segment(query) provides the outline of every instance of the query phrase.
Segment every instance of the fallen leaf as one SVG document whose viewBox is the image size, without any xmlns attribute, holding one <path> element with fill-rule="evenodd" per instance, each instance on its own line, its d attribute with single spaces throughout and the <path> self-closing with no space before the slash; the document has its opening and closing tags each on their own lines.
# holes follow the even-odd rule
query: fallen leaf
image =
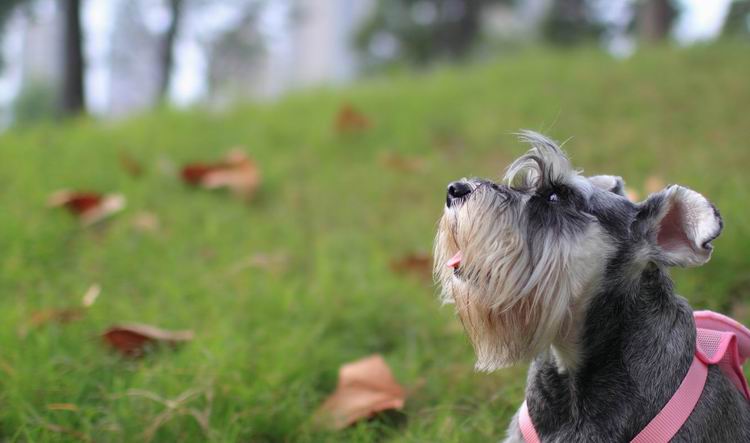
<svg viewBox="0 0 750 443">
<path fill-rule="evenodd" d="M 390 266 L 392 271 L 399 274 L 412 274 L 428 280 L 432 280 L 432 258 L 430 254 L 423 252 L 412 252 L 398 259 L 391 261 Z"/>
<path fill-rule="evenodd" d="M 651 194 L 659 191 L 663 189 L 666 185 L 663 179 L 658 176 L 654 176 L 652 175 L 647 178 L 644 182 L 644 189 L 647 194 Z"/>
<path fill-rule="evenodd" d="M 335 128 L 338 133 L 346 133 L 361 132 L 370 128 L 371 124 L 370 120 L 362 113 L 350 104 L 346 103 L 341 106 L 337 114 L 335 122 Z"/>
<path fill-rule="evenodd" d="M 272 254 L 262 253 L 255 254 L 240 261 L 231 267 L 228 272 L 229 276 L 235 274 L 250 268 L 255 268 L 260 269 L 274 273 L 280 273 L 284 271 L 288 265 L 289 259 L 288 255 L 282 252 L 270 253 Z"/>
<path fill-rule="evenodd" d="M 185 165 L 181 171 L 181 176 L 186 183 L 208 189 L 215 189 L 226 188 L 243 198 L 249 199 L 253 197 L 261 183 L 261 176 L 260 171 L 255 161 L 247 156 L 242 150 L 234 149 L 228 153 L 223 161 L 215 163 L 194 163 Z"/>
<path fill-rule="evenodd" d="M 74 307 L 70 308 L 62 308 L 44 309 L 33 312 L 26 322 L 20 325 L 17 330 L 17 335 L 22 338 L 26 337 L 30 330 L 38 328 L 49 323 L 66 324 L 81 320 L 85 314 L 85 309 L 80 307 Z"/>
<path fill-rule="evenodd" d="M 120 194 L 114 194 L 104 195 L 94 192 L 63 190 L 59 190 L 50 195 L 48 201 L 48 205 L 52 207 L 65 207 L 73 214 L 78 217 L 82 225 L 87 226 L 102 220 L 124 209 L 125 205 L 125 197 Z"/>
<path fill-rule="evenodd" d="M 52 404 L 47 404 L 46 407 L 49 410 L 58 410 L 77 411 L 78 409 L 77 405 L 70 403 L 50 403 Z"/>
<path fill-rule="evenodd" d="M 130 357 L 137 357 L 142 356 L 145 352 L 147 347 L 158 344 L 165 344 L 171 346 L 175 346 L 193 339 L 194 334 L 191 330 L 175 331 L 170 331 L 161 329 L 150 325 L 140 324 L 124 324 L 110 327 L 102 335 L 106 343 L 124 355 Z"/>
<path fill-rule="evenodd" d="M 33 327 L 38 327 L 50 323 L 54 323 L 65 324 L 82 319 L 85 313 L 84 309 L 78 308 L 63 308 L 59 309 L 46 309 L 34 312 L 29 319 L 29 324 Z"/>
<path fill-rule="evenodd" d="M 88 442 L 93 440 L 85 434 L 79 431 L 62 426 L 56 424 L 43 422 L 38 425 L 50 431 L 58 433 L 67 435 L 81 441 Z"/>
<path fill-rule="evenodd" d="M 140 177 L 143 173 L 143 167 L 140 162 L 131 156 L 126 152 L 120 152 L 119 157 L 119 161 L 121 166 L 126 173 L 133 177 Z"/>
<path fill-rule="evenodd" d="M 393 409 L 402 409 L 405 403 L 406 393 L 405 389 L 396 381 L 382 356 L 376 354 L 344 365 L 340 368 L 337 387 L 334 393 L 330 395 L 320 407 L 315 415 L 318 422 L 334 429 L 342 429 L 360 420 L 372 417 L 380 412 Z"/>
<path fill-rule="evenodd" d="M 99 284 L 92 284 L 87 290 L 84 294 L 82 301 L 82 305 L 85 307 L 91 307 L 99 296 L 101 291 L 101 288 Z"/>
<path fill-rule="evenodd" d="M 132 224 L 135 229 L 142 232 L 155 232 L 159 231 L 160 227 L 160 222 L 159 217 L 155 214 L 151 212 L 145 211 L 141 211 L 134 216 L 132 220 Z"/>
<path fill-rule="evenodd" d="M 637 191 L 629 188 L 625 188 L 625 194 L 626 198 L 632 202 L 636 202 L 640 201 L 640 197 Z"/>
<path fill-rule="evenodd" d="M 425 160 L 418 157 L 407 157 L 395 152 L 386 152 L 380 155 L 380 160 L 381 164 L 390 169 L 401 172 L 412 173 L 424 170 L 425 164 Z"/>
</svg>

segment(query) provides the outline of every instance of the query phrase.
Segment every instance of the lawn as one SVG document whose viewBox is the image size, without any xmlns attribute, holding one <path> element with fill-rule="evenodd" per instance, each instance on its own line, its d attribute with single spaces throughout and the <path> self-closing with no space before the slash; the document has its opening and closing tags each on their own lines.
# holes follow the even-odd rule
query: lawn
<svg viewBox="0 0 750 443">
<path fill-rule="evenodd" d="M 481 65 L 369 80 L 351 88 L 298 93 L 271 105 L 242 105 L 224 113 L 162 111 L 114 124 L 86 120 L 16 131 L 0 136 L 0 325 L 0 440 L 130 442 L 153 436 L 153 442 L 198 441 L 486 442 L 500 439 L 523 394 L 525 367 L 484 374 L 473 372 L 473 353 L 450 306 L 440 307 L 433 283 L 418 272 L 394 273 L 392 262 L 413 253 L 429 252 L 448 181 L 470 175 L 499 178 L 506 164 L 526 149 L 511 134 L 521 128 L 537 129 L 563 141 L 575 164 L 590 174 L 617 173 L 638 190 L 649 176 L 702 191 L 721 210 L 726 225 L 711 262 L 702 268 L 675 272 L 678 290 L 697 307 L 719 309 L 750 322 L 750 119 L 750 47 L 736 42 L 690 49 L 659 48 L 643 51 L 629 60 L 615 60 L 593 49 L 568 52 L 532 51 Z M 339 365 L 375 353 L 381 353 L 410 394 L 402 415 L 392 414 L 338 432 L 320 431 L 309 418 L 335 386 Z M 179 181 L 174 171 L 185 162 L 215 159 L 239 144 L 260 164 L 264 181 L 259 195 L 248 205 L 224 193 L 189 188 Z M 100 335 L 109 325 L 138 321 L 172 329 L 193 329 L 196 339 L 175 350 L 163 349 L 138 360 L 125 359 L 103 346 Z M 129 206 L 104 224 L 84 229 L 66 212 L 45 207 L 48 194 L 62 187 L 125 193 Z M 79 321 L 28 326 L 39 310 L 79 306 L 84 292 L 93 283 L 101 284 L 102 294 Z M 343 103 L 351 103 L 370 119 L 371 128 L 342 134 L 334 129 L 335 116 Z M 190 397 L 179 405 L 206 414 L 207 427 L 188 415 L 167 416 L 163 424 L 156 421 L 167 406 L 154 398 Z M 287 264 L 274 270 L 246 265 L 253 257 L 284 256 Z M 152 232 L 134 228 L 133 220 L 144 212 L 157 216 L 160 226 Z M 131 177 L 120 163 L 123 152 L 144 167 L 142 176 Z"/>
</svg>

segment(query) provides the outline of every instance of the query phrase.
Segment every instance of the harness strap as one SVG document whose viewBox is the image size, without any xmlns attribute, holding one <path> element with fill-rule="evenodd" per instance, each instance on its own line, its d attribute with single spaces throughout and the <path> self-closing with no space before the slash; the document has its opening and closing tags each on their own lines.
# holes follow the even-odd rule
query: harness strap
<svg viewBox="0 0 750 443">
<path fill-rule="evenodd" d="M 708 373 L 708 365 L 695 355 L 693 361 L 685 377 L 675 393 L 660 412 L 651 421 L 631 442 L 638 443 L 668 442 L 679 430 L 693 411 L 703 391 Z"/>
<path fill-rule="evenodd" d="M 741 366 L 750 356 L 750 330 L 737 322 L 723 315 L 709 311 L 699 311 L 694 313 L 697 329 L 695 354 L 688 372 L 673 396 L 662 409 L 631 442 L 636 443 L 669 442 L 687 420 L 694 409 L 703 391 L 707 378 L 709 365 L 717 365 L 726 376 L 740 391 L 750 401 L 750 391 Z M 519 412 L 518 421 L 519 427 L 526 443 L 537 443 L 541 441 L 532 422 L 525 400 Z"/>
<path fill-rule="evenodd" d="M 528 410 L 526 400 L 522 404 L 518 419 L 521 432 L 526 443 L 540 443 L 540 440 L 531 420 Z"/>
</svg>

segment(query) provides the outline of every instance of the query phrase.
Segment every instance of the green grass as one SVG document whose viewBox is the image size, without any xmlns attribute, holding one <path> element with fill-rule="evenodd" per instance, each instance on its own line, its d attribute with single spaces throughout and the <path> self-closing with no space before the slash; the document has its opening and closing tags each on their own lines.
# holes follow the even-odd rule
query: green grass
<svg viewBox="0 0 750 443">
<path fill-rule="evenodd" d="M 243 106 L 219 115 L 198 111 L 156 113 L 113 125 L 86 121 L 9 133 L 0 138 L 0 373 L 0 440 L 36 442 L 85 439 L 101 442 L 136 442 L 165 407 L 149 399 L 124 395 L 134 388 L 172 399 L 191 389 L 212 394 L 208 436 L 190 416 L 177 416 L 160 427 L 153 441 L 295 441 L 484 442 L 500 439 L 523 394 L 525 367 L 485 375 L 472 372 L 473 353 L 450 307 L 440 307 L 432 284 L 414 276 L 393 274 L 390 261 L 413 251 L 429 251 L 444 197 L 444 184 L 457 177 L 474 175 L 498 178 L 508 162 L 525 150 L 510 133 L 522 128 L 538 129 L 563 140 L 575 163 L 589 173 L 616 173 L 638 188 L 647 176 L 656 175 L 701 191 L 719 207 L 726 223 L 711 262 L 703 268 L 676 272 L 677 287 L 695 306 L 726 310 L 749 322 L 750 252 L 750 124 L 750 60 L 747 45 L 726 44 L 683 50 L 661 47 L 620 62 L 593 50 L 557 53 L 536 51 L 483 66 L 441 70 L 426 76 L 377 79 L 350 89 L 301 93 L 269 106 Z M 379 419 L 334 434 L 317 431 L 309 416 L 335 386 L 339 365 L 373 353 L 382 353 L 403 385 L 415 388 L 400 419 Z M 226 195 L 189 189 L 164 170 L 166 165 L 217 157 L 236 144 L 243 145 L 260 163 L 264 176 L 263 192 L 247 206 Z M 139 361 L 125 361 L 103 347 L 98 336 L 110 324 L 126 321 L 146 322 L 173 329 L 193 328 L 197 339 L 176 351 L 157 352 Z M 126 193 L 129 207 L 103 226 L 82 230 L 68 214 L 44 207 L 48 193 L 63 186 Z M 87 286 L 100 282 L 102 294 L 83 319 L 66 325 L 46 324 L 19 337 L 18 330 L 36 310 L 78 305 Z M 331 125 L 342 102 L 352 102 L 372 119 L 373 128 L 361 134 L 339 135 Z M 290 257 L 285 273 L 232 269 L 252 254 L 280 252 Z M 388 152 L 424 160 L 423 170 L 407 174 L 385 167 L 380 159 Z M 163 227 L 156 233 L 139 232 L 131 222 L 139 211 L 157 213 Z M 123 150 L 143 163 L 146 172 L 138 179 L 125 174 L 117 159 Z M 202 393 L 186 405 L 202 411 L 210 402 Z M 49 409 L 52 403 L 75 403 L 76 411 Z"/>
</svg>

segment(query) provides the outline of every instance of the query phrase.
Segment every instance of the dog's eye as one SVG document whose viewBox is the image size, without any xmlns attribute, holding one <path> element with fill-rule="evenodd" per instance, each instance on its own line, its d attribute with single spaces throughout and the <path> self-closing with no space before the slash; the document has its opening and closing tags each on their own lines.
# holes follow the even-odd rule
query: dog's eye
<svg viewBox="0 0 750 443">
<path fill-rule="evenodd" d="M 553 192 L 548 195 L 547 200 L 550 202 L 555 202 L 559 201 L 559 198 L 557 193 L 556 193 Z"/>
</svg>

